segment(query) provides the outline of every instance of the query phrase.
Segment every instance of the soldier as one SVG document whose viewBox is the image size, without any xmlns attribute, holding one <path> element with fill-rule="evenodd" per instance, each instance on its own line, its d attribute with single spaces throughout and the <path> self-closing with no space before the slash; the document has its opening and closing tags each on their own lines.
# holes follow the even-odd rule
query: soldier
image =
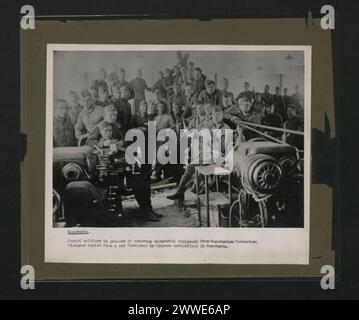
<svg viewBox="0 0 359 320">
<path fill-rule="evenodd" d="M 216 88 L 215 83 L 213 80 L 207 80 L 205 86 L 206 86 L 205 90 L 204 90 L 199 94 L 198 99 L 200 101 L 203 103 L 211 102 L 213 105 L 219 105 L 221 102 L 221 98 L 222 94 L 221 91 Z"/>
<path fill-rule="evenodd" d="M 181 129 L 183 129 L 183 120 L 182 116 L 183 112 L 182 113 L 181 107 L 179 103 L 175 102 L 172 107 L 172 110 L 171 115 L 174 122 L 174 127 L 176 131 L 177 134 L 179 134 Z"/>
<path fill-rule="evenodd" d="M 180 105 L 181 106 L 185 106 L 186 102 L 186 97 L 183 92 L 182 93 L 181 86 L 178 84 L 174 84 L 173 87 L 173 95 L 170 96 L 170 108 L 169 112 L 171 112 L 173 103 L 176 103 Z"/>
<path fill-rule="evenodd" d="M 107 75 L 106 71 L 105 69 L 101 69 L 99 72 L 98 77 L 93 83 L 92 87 L 96 88 L 97 89 L 101 86 L 102 86 L 108 90 Z"/>
<path fill-rule="evenodd" d="M 280 87 L 277 86 L 275 89 L 275 93 L 273 96 L 273 101 L 275 109 L 275 113 L 281 116 L 282 120 L 285 121 L 286 121 L 287 117 L 287 112 L 285 107 L 284 100 L 281 94 L 280 93 Z"/>
<path fill-rule="evenodd" d="M 156 121 L 156 129 L 157 133 L 163 129 L 174 128 L 174 121 L 172 117 L 167 111 L 167 107 L 164 101 L 162 101 L 157 104 L 158 113 L 156 117 L 155 116 L 154 121 Z"/>
<path fill-rule="evenodd" d="M 304 100 L 303 96 L 300 92 L 300 87 L 301 86 L 297 85 L 295 87 L 295 92 L 291 97 L 291 103 L 295 105 L 297 109 L 297 115 L 302 118 L 304 117 L 304 107 L 303 109 L 304 104 Z"/>
<path fill-rule="evenodd" d="M 165 77 L 163 71 L 159 71 L 159 77 L 157 81 L 155 83 L 151 88 L 151 91 L 153 91 L 157 89 L 159 90 L 161 95 L 164 97 L 166 97 L 165 79 Z"/>
<path fill-rule="evenodd" d="M 70 91 L 69 96 L 70 96 L 70 100 L 69 107 L 70 107 L 69 114 L 70 117 L 74 126 L 76 125 L 78 116 L 81 111 L 83 110 L 83 106 L 79 103 L 80 99 L 80 98 L 79 94 L 75 91 Z"/>
<path fill-rule="evenodd" d="M 264 91 L 261 96 L 262 99 L 265 104 L 265 105 L 269 105 L 273 104 L 273 97 L 271 93 L 270 95 L 270 87 L 267 83 L 264 88 Z"/>
<path fill-rule="evenodd" d="M 244 91 L 243 91 L 238 95 L 237 100 L 240 98 L 246 97 L 252 102 L 254 99 L 254 91 L 252 90 L 250 90 L 250 84 L 249 82 L 245 82 L 244 85 Z"/>
<path fill-rule="evenodd" d="M 139 128 L 145 131 L 149 120 L 148 113 L 148 105 L 146 101 L 145 100 L 141 100 L 139 106 L 139 112 L 137 115 L 133 115 L 132 118 L 132 127 L 137 128 Z"/>
<path fill-rule="evenodd" d="M 118 66 L 117 64 L 113 64 L 112 67 L 112 72 L 108 75 L 107 80 L 110 85 L 110 87 L 109 89 L 111 94 L 113 94 L 112 90 L 113 86 L 117 84 L 119 82 L 118 71 Z"/>
<path fill-rule="evenodd" d="M 88 137 L 90 133 L 96 124 L 103 120 L 104 114 L 104 110 L 100 107 L 95 105 L 92 96 L 87 92 L 83 92 L 83 99 L 84 109 L 80 112 L 75 128 L 75 133 L 77 140 L 81 140 Z"/>
<path fill-rule="evenodd" d="M 304 131 L 303 120 L 298 117 L 297 114 L 297 109 L 295 105 L 294 104 L 290 104 L 287 109 L 287 120 L 284 125 L 285 128 L 290 130 L 299 131 Z M 303 140 L 303 136 L 287 133 L 285 137 L 287 143 L 301 149 L 303 148 L 304 141 Z"/>
<path fill-rule="evenodd" d="M 116 152 L 123 148 L 124 144 L 124 141 L 118 139 L 113 136 L 113 124 L 106 121 L 102 121 L 98 126 L 99 132 L 100 132 L 99 139 L 97 140 L 93 139 L 91 144 L 95 145 L 100 148 L 102 149 L 106 149 L 107 151 L 111 150 L 112 152 Z"/>
<path fill-rule="evenodd" d="M 120 94 L 121 98 L 117 100 L 114 104 L 114 107 L 117 109 L 118 113 L 117 121 L 119 125 L 123 128 L 124 132 L 125 132 L 131 128 L 132 120 L 132 115 L 131 106 L 128 101 L 130 97 L 130 92 L 127 86 L 122 86 L 120 89 Z"/>
<path fill-rule="evenodd" d="M 236 119 L 245 122 L 251 123 L 260 124 L 261 116 L 262 115 L 257 114 L 252 111 L 251 103 L 249 99 L 250 98 L 244 97 L 238 99 L 238 113 L 236 114 L 231 118 L 232 122 L 236 122 Z M 240 138 L 243 142 L 254 138 L 258 136 L 256 133 L 249 129 L 241 127 L 240 123 L 238 126 L 240 130 L 241 133 Z"/>
<path fill-rule="evenodd" d="M 273 127 L 282 128 L 283 126 L 283 122 L 281 117 L 277 114 L 275 114 L 274 105 L 272 104 L 273 105 L 267 104 L 265 110 L 265 116 L 261 119 L 260 124 Z M 264 133 L 269 135 L 275 138 L 280 139 L 282 135 L 282 132 L 274 130 L 266 129 L 264 129 Z"/>
<path fill-rule="evenodd" d="M 142 70 L 138 68 L 136 78 L 131 81 L 131 87 L 133 87 L 135 91 L 134 104 L 134 108 L 135 112 L 137 114 L 140 101 L 145 99 L 145 91 L 151 91 L 151 90 L 147 85 L 146 81 L 142 78 Z"/>
<path fill-rule="evenodd" d="M 68 113 L 69 109 L 67 102 L 63 99 L 57 99 L 55 103 L 54 111 L 53 126 L 53 147 L 67 147 L 76 145 L 75 138 L 74 130 L 74 126 Z"/>
<path fill-rule="evenodd" d="M 209 109 L 207 104 L 208 111 L 212 109 L 212 119 L 211 121 L 213 125 L 209 129 L 212 135 L 211 139 L 202 141 L 200 144 L 204 144 L 200 147 L 199 162 L 204 165 L 204 161 L 217 161 L 217 154 L 213 159 L 213 152 L 210 153 L 211 159 L 206 159 L 203 150 L 212 150 L 212 144 L 213 139 L 217 137 L 213 135 L 213 129 L 218 129 L 223 130 L 221 133 L 221 143 L 220 141 L 221 149 L 221 153 L 226 151 L 227 147 L 225 144 L 229 142 L 224 139 L 225 130 L 230 129 L 223 121 L 223 109 L 219 106 L 211 106 Z M 175 193 L 167 197 L 168 199 L 173 200 L 184 200 L 184 194 L 187 188 L 187 184 L 191 181 L 195 172 L 195 165 L 191 163 L 188 163 L 184 173 L 178 185 Z M 201 108 L 199 108 L 199 114 L 202 114 Z M 204 128 L 197 127 L 198 131 Z M 207 145 L 209 140 L 211 145 Z"/>
<path fill-rule="evenodd" d="M 222 96 L 229 97 L 234 104 L 235 99 L 233 93 L 228 91 L 229 83 L 229 82 L 227 78 L 223 78 L 221 84 L 222 88 L 221 89 Z"/>
<path fill-rule="evenodd" d="M 119 88 L 123 87 L 124 85 L 129 91 L 129 100 L 133 99 L 135 96 L 135 91 L 134 89 L 128 81 L 127 82 L 125 78 L 126 76 L 126 72 L 124 68 L 119 69 L 119 73 L 118 80 L 113 83 L 113 86 Z"/>
<path fill-rule="evenodd" d="M 206 114 L 204 106 L 199 100 L 195 105 L 196 114 L 190 121 L 188 127 L 189 130 L 194 129 L 200 130 L 204 128 L 206 128 L 207 121 L 208 119 L 206 116 Z"/>
<path fill-rule="evenodd" d="M 205 88 L 206 76 L 203 75 L 202 72 L 201 68 L 197 67 L 194 69 L 193 78 L 193 83 L 198 96 Z"/>
<path fill-rule="evenodd" d="M 224 121 L 227 125 L 233 129 L 235 129 L 236 128 L 236 124 L 231 121 L 233 116 L 238 116 L 239 114 L 239 108 L 237 104 L 233 103 L 232 97 L 223 95 L 222 98 L 222 104 L 224 113 L 223 115 L 224 117 Z"/>
<path fill-rule="evenodd" d="M 98 88 L 98 98 L 95 102 L 95 105 L 99 106 L 104 108 L 105 107 L 108 105 L 112 104 L 112 100 L 110 98 L 110 93 L 108 87 L 106 87 L 102 85 L 101 84 Z"/>
<path fill-rule="evenodd" d="M 174 85 L 179 85 L 181 88 L 181 86 L 183 82 L 183 76 L 180 70 L 176 65 L 175 67 L 174 65 L 172 74 L 173 80 Z"/>
<path fill-rule="evenodd" d="M 117 109 L 112 105 L 110 105 L 104 108 L 104 120 L 100 121 L 92 130 L 88 139 L 88 143 L 86 144 L 91 144 L 92 139 L 93 140 L 97 140 L 97 142 L 100 138 L 100 129 L 102 126 L 103 122 L 109 123 L 112 127 L 112 134 L 113 138 L 123 142 L 122 146 L 124 146 L 124 139 L 125 133 L 124 131 L 118 123 L 117 120 L 118 114 Z"/>
<path fill-rule="evenodd" d="M 252 105 L 252 109 L 253 113 L 262 114 L 264 115 L 265 111 L 265 105 L 261 97 L 261 93 L 257 92 L 259 93 L 255 93 L 254 97 L 254 101 Z"/>
<path fill-rule="evenodd" d="M 185 93 L 186 101 L 182 117 L 187 121 L 193 116 L 193 105 L 196 103 L 197 99 L 197 93 L 193 84 L 191 83 L 187 83 L 185 86 Z"/>
<path fill-rule="evenodd" d="M 203 123 L 204 128 L 206 128 L 210 130 L 213 128 L 214 124 L 212 119 L 213 117 L 212 112 L 213 114 L 214 107 L 212 103 L 205 103 L 204 106 L 206 116 L 205 121 L 204 125 Z"/>
<path fill-rule="evenodd" d="M 290 103 L 291 105 L 291 98 L 288 94 L 288 88 L 285 87 L 283 90 L 283 100 L 285 109 L 286 111 L 289 105 Z"/>
<path fill-rule="evenodd" d="M 216 154 L 213 150 L 212 155 L 212 162 L 218 164 L 218 163 L 227 152 L 232 144 L 234 142 L 227 139 L 225 139 L 226 134 L 226 130 L 231 130 L 231 129 L 224 121 L 224 114 L 223 109 L 219 106 L 214 106 L 212 110 L 212 121 L 213 125 L 212 130 L 212 144 L 216 143 L 215 139 L 219 139 L 221 140 L 217 142 L 220 147 L 220 154 Z M 217 130 L 221 130 L 220 135 L 213 133 Z"/>
</svg>

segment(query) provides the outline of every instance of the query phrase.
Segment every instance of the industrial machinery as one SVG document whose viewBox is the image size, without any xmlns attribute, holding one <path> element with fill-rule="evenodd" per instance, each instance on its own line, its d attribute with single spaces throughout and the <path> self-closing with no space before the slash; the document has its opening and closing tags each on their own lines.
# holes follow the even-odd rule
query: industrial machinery
<svg viewBox="0 0 359 320">
<path fill-rule="evenodd" d="M 80 146 L 78 147 L 65 147 L 53 149 L 53 218 L 54 226 L 105 226 L 110 222 L 113 224 L 115 220 L 120 220 L 123 215 L 121 195 L 131 193 L 132 189 L 130 184 L 131 176 L 138 174 L 138 168 L 134 165 L 126 165 L 123 152 L 117 152 L 113 153 L 99 149 L 95 146 Z"/>
<path fill-rule="evenodd" d="M 232 203 L 229 213 L 229 227 L 274 227 L 278 226 L 287 227 L 303 227 L 303 208 L 304 200 L 303 171 L 298 151 L 296 147 L 262 138 L 256 138 L 240 144 L 234 147 L 234 188 L 236 188 L 238 195 L 238 199 Z"/>
</svg>

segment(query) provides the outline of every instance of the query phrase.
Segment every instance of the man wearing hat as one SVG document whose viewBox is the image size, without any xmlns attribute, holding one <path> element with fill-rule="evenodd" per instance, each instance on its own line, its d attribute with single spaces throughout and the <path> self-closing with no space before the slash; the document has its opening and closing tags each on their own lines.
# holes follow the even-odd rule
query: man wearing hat
<svg viewBox="0 0 359 320">
<path fill-rule="evenodd" d="M 94 100 L 89 92 L 83 92 L 83 101 L 84 109 L 79 113 L 77 121 L 75 128 L 75 134 L 77 139 L 80 139 L 87 137 L 97 123 L 103 120 L 104 112 L 103 108 L 99 107 L 94 104 Z"/>
</svg>

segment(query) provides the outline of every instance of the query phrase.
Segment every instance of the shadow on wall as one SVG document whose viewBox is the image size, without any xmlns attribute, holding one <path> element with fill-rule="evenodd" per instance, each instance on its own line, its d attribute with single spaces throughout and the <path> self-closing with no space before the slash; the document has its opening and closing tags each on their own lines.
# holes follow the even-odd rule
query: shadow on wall
<svg viewBox="0 0 359 320">
<path fill-rule="evenodd" d="M 328 116 L 325 113 L 325 125 L 324 132 L 317 129 L 312 129 L 312 184 L 325 184 L 332 188 L 336 187 L 335 186 L 337 170 L 338 170 L 337 159 L 337 143 L 335 138 L 331 138 L 331 129 Z"/>
<path fill-rule="evenodd" d="M 324 184 L 332 188 L 332 206 L 333 210 L 332 227 L 332 247 L 335 251 L 338 249 L 339 233 L 339 217 L 340 193 L 339 182 L 340 168 L 337 138 L 331 138 L 331 129 L 329 119 L 326 112 L 325 117 L 325 123 L 324 132 L 317 129 L 312 129 L 312 184 Z M 337 254 L 335 259 L 339 259 L 339 254 Z"/>
</svg>

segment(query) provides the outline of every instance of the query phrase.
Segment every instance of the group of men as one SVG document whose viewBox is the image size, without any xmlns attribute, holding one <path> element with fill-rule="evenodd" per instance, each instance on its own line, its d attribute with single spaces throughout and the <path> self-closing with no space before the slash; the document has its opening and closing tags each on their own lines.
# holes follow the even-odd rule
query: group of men
<svg viewBox="0 0 359 320">
<path fill-rule="evenodd" d="M 141 69 L 137 70 L 136 78 L 128 82 L 126 78 L 126 71 L 114 64 L 113 69 L 108 75 L 105 69 L 101 69 L 97 78 L 88 89 L 81 92 L 81 96 L 73 90 L 69 95 L 69 103 L 64 99 L 56 99 L 54 109 L 53 136 L 53 147 L 60 147 L 93 144 L 105 148 L 115 141 L 122 148 L 126 146 L 124 139 L 126 132 L 132 128 L 141 128 L 145 131 L 148 121 L 155 121 L 157 131 L 170 128 L 178 132 L 182 129 L 237 129 L 239 121 L 271 127 L 287 128 L 296 131 L 303 131 L 303 98 L 297 84 L 294 95 L 289 96 L 285 87 L 282 96 L 280 87 L 275 87 L 275 93 L 271 94 L 269 85 L 265 86 L 263 93 L 256 92 L 246 81 L 243 91 L 236 95 L 229 91 L 229 80 L 223 77 L 218 89 L 216 82 L 205 77 L 200 67 L 195 67 L 194 63 L 181 61 L 176 66 L 159 72 L 159 79 L 150 87 L 143 78 Z M 152 178 L 159 178 L 165 167 L 156 165 L 151 171 L 151 165 L 143 166 L 146 183 L 140 182 L 135 194 L 142 210 L 147 218 L 152 221 L 158 221 L 160 216 L 152 211 L 150 196 L 150 185 L 148 172 L 153 172 Z M 189 164 L 184 172 L 183 166 L 178 166 L 180 173 L 176 192 L 170 199 L 183 199 L 184 193 L 194 171 L 194 167 Z M 282 133 L 274 130 L 256 128 L 267 135 L 302 148 L 303 144 L 300 136 Z M 243 140 L 248 140 L 256 136 L 255 132 L 248 129 L 240 130 Z M 146 91 L 150 93 L 151 99 L 146 99 Z"/>
</svg>

